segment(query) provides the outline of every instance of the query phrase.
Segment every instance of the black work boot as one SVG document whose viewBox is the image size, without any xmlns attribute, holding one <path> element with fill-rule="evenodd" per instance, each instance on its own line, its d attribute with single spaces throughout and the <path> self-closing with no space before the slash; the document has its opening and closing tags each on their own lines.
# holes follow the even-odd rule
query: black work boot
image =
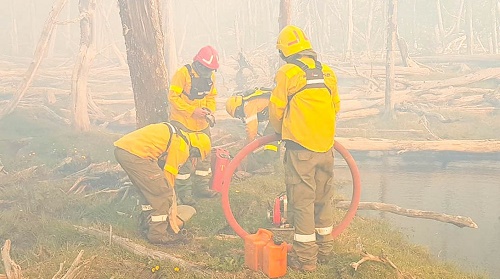
<svg viewBox="0 0 500 279">
<path fill-rule="evenodd" d="M 197 201 L 193 198 L 192 193 L 192 187 L 190 184 L 186 185 L 176 185 L 175 189 L 177 197 L 177 202 L 178 204 L 182 204 L 192 206 L 196 205 Z"/>
<path fill-rule="evenodd" d="M 287 260 L 288 262 L 288 267 L 290 267 L 290 269 L 301 272 L 314 272 L 317 270 L 317 266 L 314 262 L 314 264 L 310 264 L 302 263 L 295 257 L 288 256 Z"/>
<path fill-rule="evenodd" d="M 187 243 L 189 239 L 187 236 L 187 232 L 184 228 L 177 234 L 168 229 L 169 225 L 168 221 L 163 222 L 149 222 L 149 231 L 147 237 L 150 243 L 154 244 L 165 245 L 179 245 Z"/>
<path fill-rule="evenodd" d="M 205 187 L 201 187 L 196 190 L 196 195 L 203 198 L 213 198 L 217 196 L 218 196 L 219 193 L 216 191 L 211 189 L 207 186 Z"/>
</svg>

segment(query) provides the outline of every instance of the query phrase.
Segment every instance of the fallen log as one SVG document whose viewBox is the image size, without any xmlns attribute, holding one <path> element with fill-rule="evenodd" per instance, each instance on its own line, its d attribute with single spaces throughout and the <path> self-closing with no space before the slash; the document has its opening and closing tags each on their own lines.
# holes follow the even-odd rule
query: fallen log
<svg viewBox="0 0 500 279">
<path fill-rule="evenodd" d="M 429 219 L 452 224 L 461 228 L 464 227 L 474 228 L 478 228 L 477 224 L 469 217 L 451 215 L 429 211 L 425 211 L 413 209 L 408 209 L 392 204 L 383 203 L 375 202 L 360 202 L 358 206 L 358 210 L 374 210 L 388 212 L 400 215 L 414 218 L 418 218 Z M 336 201 L 336 207 L 343 209 L 348 209 L 350 205 L 350 201 Z"/>
<path fill-rule="evenodd" d="M 420 106 L 409 102 L 402 102 L 404 103 L 395 104 L 394 109 L 396 111 L 405 112 L 409 112 L 414 113 L 420 116 L 424 116 L 433 117 L 443 123 L 449 123 L 459 121 L 458 119 L 450 119 L 443 116 L 443 115 L 436 112 L 431 112 L 427 110 L 421 105 Z"/>
<path fill-rule="evenodd" d="M 21 181 L 25 181 L 34 177 L 39 169 L 45 165 L 41 165 L 39 166 L 33 166 L 15 173 L 12 172 L 8 174 L 2 176 L 2 180 L 0 180 L 0 186 L 5 185 L 18 183 Z"/>
<path fill-rule="evenodd" d="M 10 239 L 7 239 L 4 244 L 1 251 L 2 259 L 7 279 L 22 279 L 21 268 L 21 267 L 12 260 L 10 256 L 11 243 Z"/>
<path fill-rule="evenodd" d="M 416 151 L 445 151 L 471 153 L 479 154 L 490 153 L 500 153 L 500 140 L 438 140 L 422 141 L 400 140 L 395 140 L 375 138 L 370 139 L 357 137 L 353 138 L 337 137 L 334 139 L 338 140 L 343 146 L 349 150 L 362 151 L 398 151 L 398 153 Z"/>
<path fill-rule="evenodd" d="M 377 108 L 368 108 L 364 109 L 361 109 L 344 112 L 340 112 L 338 117 L 339 117 L 340 122 L 342 120 L 349 120 L 363 118 L 371 116 L 379 115 L 381 112 L 381 110 Z"/>
<path fill-rule="evenodd" d="M 88 234 L 107 239 L 111 238 L 113 242 L 119 245 L 123 248 L 132 253 L 144 257 L 150 257 L 161 260 L 169 261 L 173 263 L 177 264 L 195 273 L 203 278 L 207 278 L 211 276 L 210 272 L 194 264 L 181 259 L 159 250 L 151 249 L 136 243 L 135 243 L 130 239 L 122 237 L 115 235 L 110 236 L 109 233 L 95 228 L 87 228 L 79 226 L 74 226 L 76 230 L 82 233 Z"/>
<path fill-rule="evenodd" d="M 415 82 L 413 89 L 418 90 L 426 90 L 434 88 L 465 85 L 480 81 L 497 78 L 500 78 L 500 68 L 488 68 L 473 72 L 473 73 L 458 77 L 449 78 L 449 79 L 430 81 L 419 82 Z"/>
</svg>

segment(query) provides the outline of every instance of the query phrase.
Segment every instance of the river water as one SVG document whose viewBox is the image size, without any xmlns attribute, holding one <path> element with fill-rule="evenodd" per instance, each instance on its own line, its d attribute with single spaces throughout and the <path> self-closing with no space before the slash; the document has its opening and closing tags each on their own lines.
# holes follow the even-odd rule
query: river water
<svg viewBox="0 0 500 279">
<path fill-rule="evenodd" d="M 453 215 L 459 215 L 471 217 L 479 227 L 478 229 L 460 228 L 454 225 L 426 219 L 411 218 L 394 214 L 371 211 L 358 211 L 358 215 L 384 218 L 409 237 L 410 241 L 425 246 L 437 258 L 455 263 L 467 271 L 482 271 L 490 274 L 491 278 L 500 278 L 500 153 L 486 158 L 471 157 L 462 158 L 458 155 L 441 157 L 440 155 L 424 156 L 380 156 L 379 152 L 375 157 L 358 156 L 352 154 L 357 161 L 361 176 L 362 190 L 361 201 L 381 202 L 395 204 L 405 208 L 433 211 Z M 335 177 L 341 180 L 351 180 L 349 170 L 339 155 L 336 160 Z M 352 186 L 340 191 L 342 193 L 351 193 Z"/>
</svg>

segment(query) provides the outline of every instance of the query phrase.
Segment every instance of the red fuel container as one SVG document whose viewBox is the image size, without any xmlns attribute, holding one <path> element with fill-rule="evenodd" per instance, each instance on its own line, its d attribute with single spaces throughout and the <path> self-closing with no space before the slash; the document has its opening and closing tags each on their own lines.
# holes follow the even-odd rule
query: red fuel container
<svg viewBox="0 0 500 279">
<path fill-rule="evenodd" d="M 224 173 L 226 166 L 230 163 L 231 157 L 229 151 L 221 148 L 212 149 L 211 160 L 211 168 L 213 173 L 211 179 L 212 180 L 210 186 L 212 190 L 219 192 L 222 190 L 222 181 Z"/>
<path fill-rule="evenodd" d="M 283 242 L 278 245 L 273 242 L 275 241 L 269 241 L 263 249 L 263 258 L 262 269 L 263 273 L 267 275 L 270 278 L 275 278 L 280 277 L 286 275 L 287 269 L 287 243 Z"/>
<path fill-rule="evenodd" d="M 270 231 L 265 229 L 259 228 L 257 232 L 258 233 L 246 235 L 244 239 L 245 245 L 245 265 L 251 269 L 251 270 L 258 271 L 262 270 L 263 262 L 263 249 L 266 245 L 271 239 L 274 234 Z"/>
</svg>

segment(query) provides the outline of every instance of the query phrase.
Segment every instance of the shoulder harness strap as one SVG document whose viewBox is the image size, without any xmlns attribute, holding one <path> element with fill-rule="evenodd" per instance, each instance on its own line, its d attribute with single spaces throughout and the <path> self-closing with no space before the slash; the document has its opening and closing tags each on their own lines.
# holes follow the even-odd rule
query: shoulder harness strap
<svg viewBox="0 0 500 279">
<path fill-rule="evenodd" d="M 268 98 L 270 97 L 270 92 L 271 94 L 272 89 L 264 88 L 260 88 L 258 87 L 251 90 L 243 92 L 242 95 L 242 100 L 245 101 L 255 98 L 259 97 Z"/>
<path fill-rule="evenodd" d="M 158 160 L 164 160 L 168 154 L 168 153 L 172 140 L 174 134 L 180 134 L 178 133 L 177 133 L 177 129 L 171 124 L 167 122 L 161 122 L 164 124 L 169 128 L 170 133 L 170 137 L 167 143 L 165 151 L 159 156 Z"/>
<path fill-rule="evenodd" d="M 297 60 L 288 61 L 288 63 L 296 65 L 304 71 L 306 75 L 306 85 L 304 86 L 296 92 L 288 96 L 288 102 L 290 102 L 293 97 L 298 93 L 306 89 L 313 88 L 324 88 L 328 90 L 331 95 L 331 90 L 326 85 L 324 81 L 324 76 L 322 70 L 322 65 L 319 61 L 315 60 L 315 68 L 309 68 L 306 64 L 301 61 Z"/>
<path fill-rule="evenodd" d="M 186 67 L 191 78 L 194 78 L 194 74 L 192 72 L 192 68 L 190 64 L 185 64 L 185 68 Z"/>
</svg>

